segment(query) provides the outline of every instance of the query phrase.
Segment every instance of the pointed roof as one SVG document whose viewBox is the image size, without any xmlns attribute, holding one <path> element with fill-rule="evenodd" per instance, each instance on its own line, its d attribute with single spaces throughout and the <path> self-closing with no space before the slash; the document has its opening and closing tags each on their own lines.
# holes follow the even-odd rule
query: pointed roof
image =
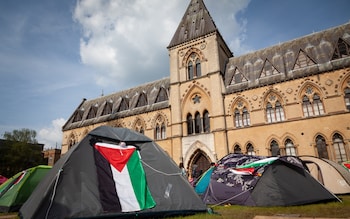
<svg viewBox="0 0 350 219">
<path fill-rule="evenodd" d="M 208 34 L 217 31 L 217 28 L 204 3 L 203 0 L 191 0 L 191 1 L 178 27 L 168 47 L 169 48 L 191 40 Z"/>
</svg>

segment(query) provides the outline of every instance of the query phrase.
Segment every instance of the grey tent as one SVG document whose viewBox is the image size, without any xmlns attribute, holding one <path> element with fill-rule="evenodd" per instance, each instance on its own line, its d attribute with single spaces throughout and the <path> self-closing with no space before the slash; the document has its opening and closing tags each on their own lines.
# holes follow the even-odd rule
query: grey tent
<svg viewBox="0 0 350 219">
<path fill-rule="evenodd" d="M 84 139 L 74 146 L 58 161 L 21 208 L 18 215 L 22 218 L 34 218 L 38 219 L 45 218 L 55 219 L 66 218 L 84 218 L 91 217 L 96 218 L 100 217 L 107 218 L 134 218 L 161 217 L 177 215 L 186 215 L 201 212 L 206 212 L 206 206 L 197 195 L 192 187 L 182 175 L 180 170 L 176 164 L 155 142 L 143 135 L 129 129 L 101 126 L 90 132 Z M 123 156 L 127 153 L 118 148 L 117 153 L 108 152 L 106 156 L 112 155 L 111 162 L 100 154 L 95 145 L 108 145 L 135 146 L 141 158 L 141 165 L 145 174 L 146 182 L 142 185 L 148 187 L 137 194 L 148 196 L 142 199 L 144 205 L 147 205 L 145 209 L 124 211 L 121 202 L 132 197 L 122 189 L 109 192 L 108 188 L 116 188 L 117 180 L 105 178 L 112 174 L 110 167 L 115 160 L 112 156 L 119 156 L 119 152 Z M 129 168 L 129 173 L 133 174 L 137 171 Z M 151 200 L 151 205 L 144 204 Z M 140 176 L 136 176 L 142 181 Z"/>
<path fill-rule="evenodd" d="M 208 204 L 220 205 L 221 204 L 231 204 L 251 206 L 284 206 L 301 205 L 321 202 L 340 201 L 335 195 L 328 190 L 310 175 L 304 167 L 302 162 L 299 158 L 292 156 L 270 157 L 244 155 L 240 154 L 229 154 L 220 160 L 217 166 L 213 170 L 209 184 L 203 196 L 203 201 Z"/>
<path fill-rule="evenodd" d="M 335 194 L 339 195 L 346 194 L 350 194 L 350 172 L 346 170 L 343 166 L 333 161 L 324 158 L 320 158 L 312 156 L 303 155 L 299 157 L 304 163 L 307 167 L 312 176 L 321 183 L 329 190 Z"/>
</svg>

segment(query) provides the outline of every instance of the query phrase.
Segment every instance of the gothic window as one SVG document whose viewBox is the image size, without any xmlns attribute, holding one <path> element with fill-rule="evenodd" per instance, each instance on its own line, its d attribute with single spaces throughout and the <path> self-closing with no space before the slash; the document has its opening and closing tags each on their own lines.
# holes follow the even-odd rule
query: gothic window
<svg viewBox="0 0 350 219">
<path fill-rule="evenodd" d="M 285 120 L 285 117 L 283 108 L 281 104 L 280 100 L 276 94 L 272 93 L 268 95 L 266 105 L 266 118 L 268 123 L 280 122 Z"/>
<path fill-rule="evenodd" d="M 105 104 L 103 111 L 101 115 L 107 115 L 112 113 L 113 103 L 113 102 L 111 99 L 109 102 L 108 100 Z"/>
<path fill-rule="evenodd" d="M 243 127 L 250 126 L 250 115 L 243 101 L 238 101 L 236 107 L 234 111 L 234 117 L 235 127 L 240 128 L 238 127 Z"/>
<path fill-rule="evenodd" d="M 91 119 L 96 117 L 98 108 L 98 105 L 97 104 L 93 106 L 92 105 L 87 116 L 87 119 Z"/>
<path fill-rule="evenodd" d="M 195 117 L 195 133 L 201 133 L 202 131 L 202 126 L 200 114 L 199 112 L 196 112 Z"/>
<path fill-rule="evenodd" d="M 144 129 L 145 131 L 143 123 L 141 120 L 142 119 L 137 119 L 137 121 L 136 121 L 134 126 L 134 130 L 142 134 L 144 134 Z"/>
<path fill-rule="evenodd" d="M 78 109 L 75 113 L 73 121 L 73 123 L 76 122 L 81 121 L 83 116 L 84 110 L 82 109 Z"/>
<path fill-rule="evenodd" d="M 127 98 L 122 98 L 120 105 L 117 111 L 119 112 L 124 111 L 129 109 L 127 100 L 125 99 Z"/>
<path fill-rule="evenodd" d="M 242 151 L 240 146 L 239 145 L 235 145 L 234 148 L 234 153 L 237 154 L 242 154 Z"/>
<path fill-rule="evenodd" d="M 200 77 L 202 73 L 201 72 L 201 62 L 197 54 L 196 53 L 192 53 L 189 58 L 188 60 L 187 69 L 188 79 L 193 79 L 195 77 Z"/>
<path fill-rule="evenodd" d="M 205 133 L 211 132 L 210 131 L 210 126 L 209 113 L 206 109 L 203 114 L 203 129 Z"/>
<path fill-rule="evenodd" d="M 240 112 L 236 107 L 234 115 L 235 122 L 235 126 L 238 127 L 242 127 L 242 120 Z"/>
<path fill-rule="evenodd" d="M 157 140 L 161 139 L 161 129 L 159 125 L 157 123 L 155 131 L 155 139 Z"/>
<path fill-rule="evenodd" d="M 345 105 L 347 110 L 350 110 L 350 88 L 346 88 L 344 91 L 344 95 Z M 349 83 L 350 85 L 350 82 Z"/>
<path fill-rule="evenodd" d="M 270 143 L 270 147 L 271 155 L 274 156 L 279 156 L 280 154 L 280 149 L 278 143 L 274 140 Z"/>
<path fill-rule="evenodd" d="M 313 87 L 309 86 L 305 89 L 305 90 L 303 98 L 303 102 L 302 104 L 304 116 L 307 117 L 322 115 L 324 114 L 324 109 L 323 104 L 319 95 L 314 91 Z"/>
<path fill-rule="evenodd" d="M 275 111 L 276 121 L 284 121 L 284 112 L 282 107 L 279 101 L 276 101 L 275 106 Z"/>
<path fill-rule="evenodd" d="M 187 116 L 186 120 L 187 122 L 187 131 L 188 135 L 193 134 L 193 122 L 192 115 L 189 113 Z"/>
<path fill-rule="evenodd" d="M 201 75 L 201 64 L 199 59 L 197 59 L 196 62 L 196 67 L 195 76 L 200 77 Z"/>
<path fill-rule="evenodd" d="M 336 161 L 340 163 L 348 160 L 346 151 L 345 146 L 343 139 L 343 137 L 339 134 L 337 133 L 333 135 L 333 148 L 335 153 Z"/>
<path fill-rule="evenodd" d="M 340 38 L 338 41 L 337 46 L 335 48 L 332 58 L 332 60 L 338 59 L 346 57 L 350 55 L 350 48 L 349 44 L 342 39 Z"/>
<path fill-rule="evenodd" d="M 164 123 L 164 121 L 161 125 L 161 138 L 164 139 L 166 138 L 166 127 Z"/>
<path fill-rule="evenodd" d="M 316 138 L 316 146 L 318 154 L 318 157 L 321 158 L 329 159 L 326 143 L 325 139 L 321 136 L 319 134 Z"/>
<path fill-rule="evenodd" d="M 313 116 L 313 111 L 311 103 L 308 97 L 305 95 L 303 98 L 303 104 L 302 102 L 304 116 L 307 117 Z"/>
<path fill-rule="evenodd" d="M 147 97 L 145 93 L 141 93 L 138 100 L 136 107 L 139 107 L 147 105 Z"/>
<path fill-rule="evenodd" d="M 313 65 L 317 64 L 302 50 L 300 50 L 299 53 L 298 58 L 297 58 L 293 69 L 295 70 L 298 69 Z"/>
<path fill-rule="evenodd" d="M 188 64 L 188 68 L 187 66 L 188 70 L 188 77 L 189 79 L 193 79 L 193 74 L 194 76 L 193 71 L 193 65 L 191 60 Z"/>
<path fill-rule="evenodd" d="M 245 152 L 249 155 L 255 155 L 255 153 L 253 145 L 250 143 L 248 143 L 246 147 L 246 151 L 248 152 Z"/>
<path fill-rule="evenodd" d="M 285 147 L 286 155 L 290 156 L 294 156 L 298 155 L 296 153 L 296 149 L 292 140 L 288 139 L 285 142 Z"/>
<path fill-rule="evenodd" d="M 168 98 L 167 93 L 165 88 L 161 87 L 159 90 L 158 97 L 157 95 L 156 103 L 168 100 Z"/>
</svg>

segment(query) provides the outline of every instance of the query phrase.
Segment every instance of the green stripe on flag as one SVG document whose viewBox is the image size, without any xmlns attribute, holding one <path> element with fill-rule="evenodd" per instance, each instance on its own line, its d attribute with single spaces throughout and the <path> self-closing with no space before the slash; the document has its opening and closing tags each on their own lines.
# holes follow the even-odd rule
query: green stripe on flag
<svg viewBox="0 0 350 219">
<path fill-rule="evenodd" d="M 127 166 L 129 174 L 132 184 L 135 195 L 139 203 L 140 209 L 145 209 L 154 207 L 156 203 L 155 202 L 148 188 L 146 180 L 146 176 L 142 165 L 140 161 L 140 157 L 139 152 L 135 150 L 135 152 L 133 153 L 128 161 Z"/>
</svg>

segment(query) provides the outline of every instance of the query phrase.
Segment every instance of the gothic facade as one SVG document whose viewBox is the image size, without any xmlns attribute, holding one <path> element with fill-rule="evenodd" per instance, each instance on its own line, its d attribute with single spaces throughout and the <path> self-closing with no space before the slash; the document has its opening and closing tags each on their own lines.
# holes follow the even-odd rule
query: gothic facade
<svg viewBox="0 0 350 219">
<path fill-rule="evenodd" d="M 226 44 L 202 0 L 192 0 L 189 5 L 168 47 L 170 63 L 170 77 L 119 92 L 89 100 L 84 99 L 63 127 L 62 154 L 66 153 L 70 147 L 79 141 L 90 131 L 98 126 L 105 125 L 129 128 L 142 133 L 155 141 L 178 163 L 183 163 L 185 167 L 199 172 L 205 170 L 209 165 L 229 153 L 239 153 L 269 156 L 290 155 L 309 155 L 326 158 L 338 162 L 350 160 L 350 23 L 312 34 L 261 50 L 235 57 Z"/>
</svg>

